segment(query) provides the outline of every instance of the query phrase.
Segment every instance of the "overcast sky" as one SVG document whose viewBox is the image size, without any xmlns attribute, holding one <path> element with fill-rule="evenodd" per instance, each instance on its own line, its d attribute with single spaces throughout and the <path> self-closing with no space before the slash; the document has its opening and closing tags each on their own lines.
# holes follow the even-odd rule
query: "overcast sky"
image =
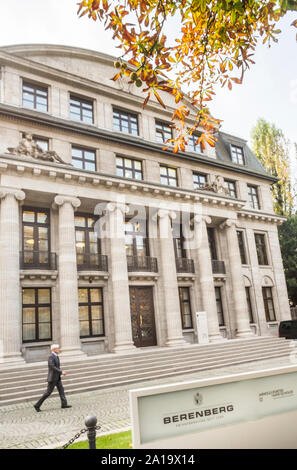
<svg viewBox="0 0 297 470">
<path fill-rule="evenodd" d="M 297 29 L 289 25 L 297 16 L 297 12 L 288 14 L 281 22 L 282 33 L 277 44 L 273 43 L 270 49 L 266 46 L 260 46 L 255 56 L 256 65 L 246 74 L 244 85 L 235 85 L 232 91 L 219 89 L 211 110 L 214 116 L 223 120 L 223 129 L 249 140 L 250 132 L 258 117 L 262 117 L 278 126 L 292 142 L 297 141 L 297 48 L 296 35 Z M 105 31 L 102 25 L 85 17 L 78 20 L 76 13 L 78 0 L 16 0 L 12 2 L 0 0 L 1 7 L 0 26 L 0 45 L 32 43 L 47 43 L 62 44 L 81 47 L 116 55 L 118 50 L 112 41 L 110 33 Z M 173 27 L 170 34 L 174 35 Z"/>
</svg>

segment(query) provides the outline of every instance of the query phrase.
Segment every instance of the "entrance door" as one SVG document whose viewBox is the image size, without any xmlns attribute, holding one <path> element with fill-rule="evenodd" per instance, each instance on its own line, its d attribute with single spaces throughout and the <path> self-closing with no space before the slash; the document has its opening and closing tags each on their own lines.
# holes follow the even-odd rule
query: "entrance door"
<svg viewBox="0 0 297 470">
<path fill-rule="evenodd" d="M 153 287 L 130 287 L 130 299 L 131 317 L 133 341 L 136 347 L 156 346 L 156 337 L 154 313 L 153 298 Z"/>
</svg>

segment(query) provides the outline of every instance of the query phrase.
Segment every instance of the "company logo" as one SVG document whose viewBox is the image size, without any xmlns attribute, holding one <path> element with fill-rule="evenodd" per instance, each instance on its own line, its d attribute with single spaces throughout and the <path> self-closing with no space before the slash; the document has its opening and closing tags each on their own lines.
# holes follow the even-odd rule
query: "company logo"
<svg viewBox="0 0 297 470">
<path fill-rule="evenodd" d="M 201 393 L 197 392 L 194 396 L 194 401 L 196 405 L 201 405 L 203 401 L 203 397 Z"/>
</svg>

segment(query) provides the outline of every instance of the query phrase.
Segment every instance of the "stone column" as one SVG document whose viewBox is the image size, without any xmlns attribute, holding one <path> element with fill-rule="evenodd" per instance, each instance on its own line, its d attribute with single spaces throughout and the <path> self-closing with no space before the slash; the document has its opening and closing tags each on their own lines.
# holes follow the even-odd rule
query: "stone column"
<svg viewBox="0 0 297 470">
<path fill-rule="evenodd" d="M 120 203 L 110 203 L 107 205 L 108 221 L 108 237 L 110 241 L 110 252 L 109 267 L 111 287 L 114 321 L 114 326 L 115 342 L 113 352 L 118 353 L 126 352 L 128 350 L 133 350 L 135 347 L 133 342 L 130 307 L 130 300 L 127 261 L 125 243 L 125 228 L 124 223 L 125 219 L 125 215 L 128 211 L 128 207 L 124 204 Z"/>
<path fill-rule="evenodd" d="M 0 362 L 11 363 L 22 363 L 24 360 L 21 355 L 22 329 L 21 294 L 20 290 L 19 241 L 19 201 L 25 200 L 25 193 L 21 190 L 10 188 L 1 188 L 0 193 L 1 205 L 0 228 Z"/>
<path fill-rule="evenodd" d="M 75 356 L 84 354 L 81 349 L 79 320 L 78 297 L 77 263 L 76 254 L 74 216 L 74 210 L 80 206 L 80 200 L 75 197 L 59 195 L 54 198 L 55 203 L 59 208 L 59 261 L 58 265 L 59 273 L 59 289 L 60 311 L 60 343 L 62 356 Z"/>
<path fill-rule="evenodd" d="M 217 342 L 225 340 L 220 333 L 218 318 L 214 284 L 211 257 L 208 238 L 207 228 L 206 224 L 211 222 L 211 217 L 196 215 L 194 218 L 194 244 L 195 242 L 194 257 L 198 261 L 199 271 L 199 279 L 201 291 L 203 308 L 206 313 L 207 317 L 209 341 L 212 342 Z"/>
<path fill-rule="evenodd" d="M 229 263 L 235 312 L 235 322 L 237 330 L 236 337 L 241 338 L 253 336 L 253 333 L 250 327 L 248 310 L 244 283 L 241 265 L 241 260 L 236 229 L 236 221 L 229 219 L 222 224 L 221 224 L 220 228 L 225 229 L 226 233 L 228 248 Z"/>
<path fill-rule="evenodd" d="M 176 266 L 172 232 L 171 219 L 175 218 L 176 214 L 168 210 L 158 210 L 159 224 L 160 261 L 160 268 L 163 292 L 162 293 L 164 301 L 166 322 L 167 324 L 167 337 L 166 346 L 174 346 L 183 344 L 187 344 L 183 337 L 180 307 L 178 288 Z"/>
</svg>

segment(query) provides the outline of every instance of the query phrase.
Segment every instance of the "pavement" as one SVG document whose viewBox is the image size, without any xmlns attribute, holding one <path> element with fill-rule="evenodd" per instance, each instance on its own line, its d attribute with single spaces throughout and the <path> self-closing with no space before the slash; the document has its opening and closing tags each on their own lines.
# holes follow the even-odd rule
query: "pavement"
<svg viewBox="0 0 297 470">
<path fill-rule="evenodd" d="M 266 369 L 293 365 L 288 357 L 283 357 L 232 366 L 156 380 L 149 381 L 101 390 L 68 395 L 66 389 L 66 397 L 73 408 L 61 409 L 60 398 L 56 395 L 47 399 L 42 406 L 42 413 L 37 413 L 33 407 L 33 402 L 27 402 L 4 406 L 0 406 L 0 449 L 53 449 L 61 446 L 66 443 L 85 427 L 84 420 L 89 415 L 96 415 L 97 423 L 101 428 L 97 434 L 107 434 L 124 430 L 131 429 L 129 405 L 129 390 L 177 382 L 184 382 L 198 379 L 202 379 Z M 78 440 L 86 440 L 85 432 Z"/>
</svg>

